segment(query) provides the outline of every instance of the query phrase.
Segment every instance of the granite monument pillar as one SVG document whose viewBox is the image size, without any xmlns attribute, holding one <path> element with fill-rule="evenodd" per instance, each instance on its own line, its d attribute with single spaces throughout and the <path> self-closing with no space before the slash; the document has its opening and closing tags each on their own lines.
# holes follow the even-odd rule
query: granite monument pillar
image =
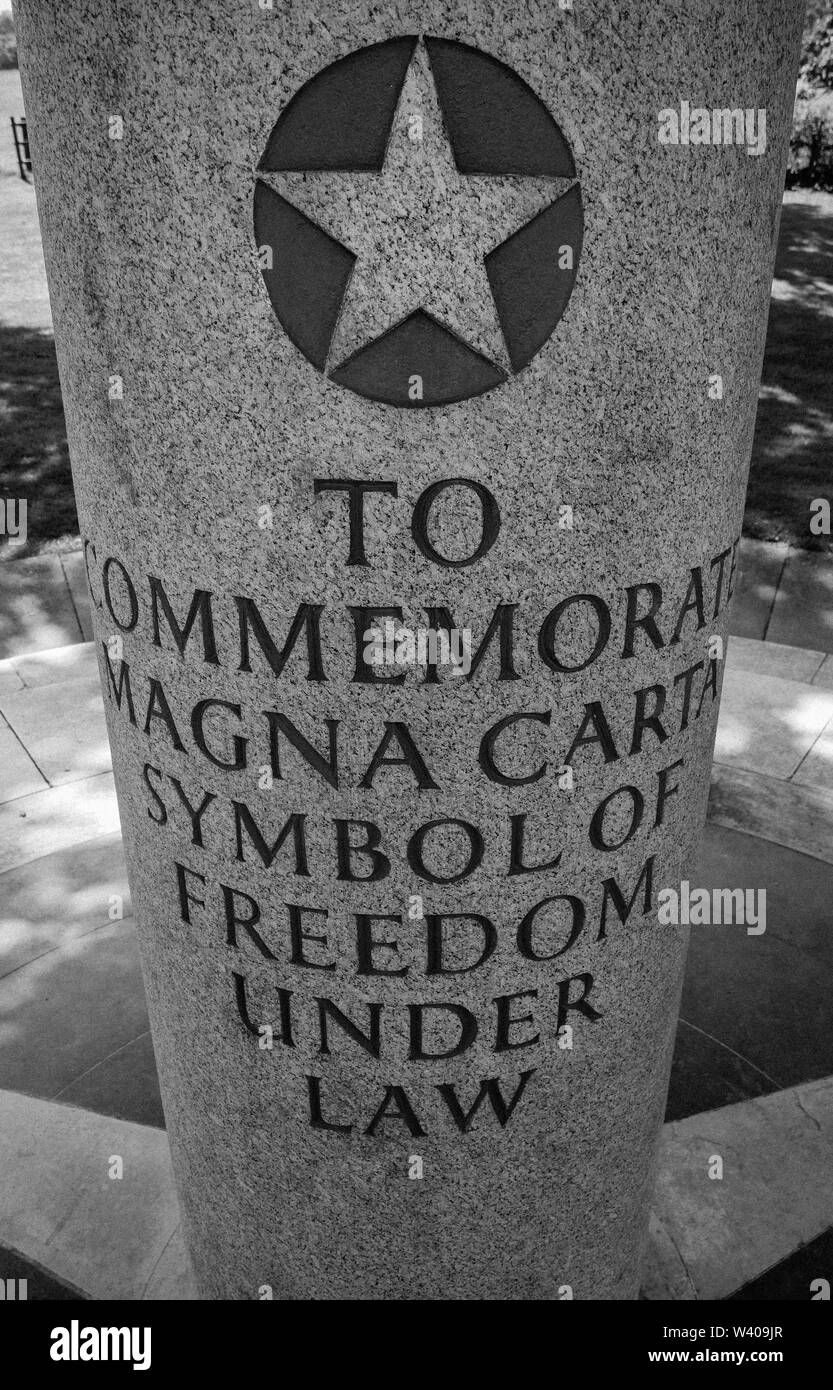
<svg viewBox="0 0 833 1390">
<path fill-rule="evenodd" d="M 327 0 L 205 0 L 191 5 L 132 0 L 17 1 L 22 71 L 78 506 L 148 1004 L 185 1227 L 202 1296 L 209 1299 L 635 1299 L 684 967 L 687 929 L 667 907 L 691 870 L 704 819 L 763 348 L 803 8 L 799 0 L 616 6 L 588 0 L 361 6 Z"/>
</svg>

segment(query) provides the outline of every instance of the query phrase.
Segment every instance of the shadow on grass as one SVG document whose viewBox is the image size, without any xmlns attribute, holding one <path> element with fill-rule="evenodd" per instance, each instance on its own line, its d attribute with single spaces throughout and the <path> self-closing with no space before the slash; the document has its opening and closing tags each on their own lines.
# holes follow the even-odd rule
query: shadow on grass
<svg viewBox="0 0 833 1390">
<path fill-rule="evenodd" d="M 0 324 L 0 496 L 4 499 L 27 499 L 28 542 L 10 547 L 0 536 L 0 559 L 14 560 L 49 549 L 66 548 L 45 543 L 77 538 L 78 528 L 54 341 L 49 332 Z"/>
<path fill-rule="evenodd" d="M 809 533 L 810 505 L 813 498 L 833 496 L 833 234 L 833 196 L 787 205 L 783 207 L 744 526 L 745 534 L 763 540 L 781 540 L 805 549 L 829 550 L 830 538 Z"/>
</svg>

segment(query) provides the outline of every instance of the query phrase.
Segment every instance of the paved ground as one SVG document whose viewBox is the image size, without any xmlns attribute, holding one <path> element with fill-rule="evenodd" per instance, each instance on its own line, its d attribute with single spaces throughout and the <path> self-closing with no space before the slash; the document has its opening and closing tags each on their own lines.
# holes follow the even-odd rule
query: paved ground
<svg viewBox="0 0 833 1390">
<path fill-rule="evenodd" d="M 797 188 L 784 195 L 776 259 L 744 521 L 745 534 L 769 541 L 788 541 L 797 547 L 830 551 L 830 537 L 814 537 L 809 530 L 811 499 L 830 496 L 830 460 L 833 447 L 833 193 Z"/>
<path fill-rule="evenodd" d="M 0 664 L 0 1168 L 7 1176 L 0 1202 L 0 1266 L 29 1279 L 33 1297 L 54 1297 L 78 1287 L 88 1296 L 189 1297 L 191 1288 L 178 1229 L 159 1091 L 135 941 L 93 644 L 75 643 Z M 769 1271 L 773 1287 L 805 1288 L 807 1266 L 827 1260 L 822 1233 L 833 1224 L 833 1050 L 828 1007 L 833 988 L 833 937 L 829 926 L 833 879 L 833 657 L 825 651 L 736 638 L 729 643 L 708 827 L 692 886 L 748 886 L 767 890 L 767 930 L 761 937 L 717 927 L 694 927 L 673 1069 L 644 1296 L 706 1299 L 734 1295 Z M 123 1180 L 107 1177 L 107 1161 L 114 1155 L 132 1155 Z M 716 1153 L 726 1160 L 724 1179 L 709 1179 L 708 1159 Z"/>
<path fill-rule="evenodd" d="M 743 637 L 825 652 L 833 652 L 833 558 L 830 554 L 792 549 L 786 544 L 757 541 L 745 538 L 741 542 L 741 578 L 733 603 L 732 632 Z"/>
<path fill-rule="evenodd" d="M 92 640 L 89 600 L 82 551 L 39 556 L 0 565 L 0 660 Z"/>
<path fill-rule="evenodd" d="M 798 1250 L 829 1230 L 833 1208 L 833 1078 L 782 1090 L 762 1100 L 723 1107 L 664 1127 L 649 1246 L 643 1277 L 643 1297 L 651 1299 L 697 1300 L 729 1298 L 760 1276 L 790 1267 Z M 812 1280 L 831 1277 L 829 1243 L 808 1269 L 799 1265 L 785 1282 L 779 1297 L 810 1301 Z M 710 1176 L 716 1157 L 723 1162 L 721 1177 Z"/>
</svg>

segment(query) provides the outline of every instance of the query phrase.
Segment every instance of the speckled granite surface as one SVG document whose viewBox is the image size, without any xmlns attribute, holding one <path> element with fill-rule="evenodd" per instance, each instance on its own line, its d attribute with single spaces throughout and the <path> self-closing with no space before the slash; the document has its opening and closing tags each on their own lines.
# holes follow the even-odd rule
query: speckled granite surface
<svg viewBox="0 0 833 1390">
<path fill-rule="evenodd" d="M 468 44 L 508 65 L 545 104 L 573 153 L 584 213 L 584 241 L 569 304 L 530 364 L 487 393 L 446 406 L 410 410 L 368 399 L 318 371 L 284 332 L 263 284 L 251 219 L 258 164 L 282 109 L 315 73 L 355 50 L 417 31 L 409 5 L 358 15 L 354 6 L 86 3 L 47 6 L 17 4 L 24 84 L 72 455 L 100 643 L 108 716 L 155 1042 L 187 1231 L 206 1298 L 453 1298 L 633 1298 L 685 953 L 685 931 L 656 924 L 655 893 L 684 874 L 703 822 L 720 675 L 719 649 L 749 459 L 802 6 L 777 0 L 658 6 L 421 5 L 423 33 Z M 495 618 L 491 643 L 468 677 L 406 669 L 396 685 L 361 664 L 367 613 L 381 607 L 471 630 L 475 654 Z M 767 150 L 658 143 L 658 112 L 685 102 L 767 110 Z M 349 532 L 347 493 L 313 485 L 346 478 L 385 486 L 363 497 L 362 547 Z M 447 326 L 504 366 L 499 328 L 467 317 Z M 349 178 L 342 199 L 332 179 L 327 234 L 352 226 Z M 471 311 L 452 275 L 433 312 Z M 326 292 L 312 283 L 311 314 L 339 304 L 338 274 Z M 362 341 L 355 321 L 340 321 L 346 352 Z M 508 234 L 492 190 L 482 212 Z M 505 281 L 531 294 L 523 263 Z M 437 260 L 449 246 L 435 218 Z"/>
</svg>

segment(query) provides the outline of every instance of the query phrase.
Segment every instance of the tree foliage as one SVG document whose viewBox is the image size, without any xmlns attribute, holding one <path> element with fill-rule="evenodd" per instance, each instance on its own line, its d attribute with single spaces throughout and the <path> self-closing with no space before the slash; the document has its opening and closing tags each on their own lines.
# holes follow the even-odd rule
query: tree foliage
<svg viewBox="0 0 833 1390">
<path fill-rule="evenodd" d="M 799 71 L 799 86 L 808 90 L 833 89 L 833 4 L 828 0 L 817 0 L 817 3 L 808 6 Z"/>
<path fill-rule="evenodd" d="M 0 69 L 16 68 L 18 66 L 17 49 L 13 17 L 10 13 L 2 13 L 0 17 Z"/>
</svg>

